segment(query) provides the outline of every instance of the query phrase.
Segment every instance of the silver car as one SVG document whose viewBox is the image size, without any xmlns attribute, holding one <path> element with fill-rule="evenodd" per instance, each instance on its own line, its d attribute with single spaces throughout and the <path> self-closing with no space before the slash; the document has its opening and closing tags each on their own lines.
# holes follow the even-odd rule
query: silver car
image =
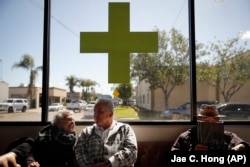
<svg viewBox="0 0 250 167">
<path fill-rule="evenodd" d="M 86 106 L 85 110 L 83 112 L 83 117 L 86 118 L 93 118 L 94 112 L 94 107 L 96 103 L 96 101 L 90 101 Z"/>
<path fill-rule="evenodd" d="M 48 107 L 49 111 L 62 111 L 64 108 L 62 104 L 58 103 L 51 103 L 53 104 L 49 105 L 49 109 Z"/>
</svg>

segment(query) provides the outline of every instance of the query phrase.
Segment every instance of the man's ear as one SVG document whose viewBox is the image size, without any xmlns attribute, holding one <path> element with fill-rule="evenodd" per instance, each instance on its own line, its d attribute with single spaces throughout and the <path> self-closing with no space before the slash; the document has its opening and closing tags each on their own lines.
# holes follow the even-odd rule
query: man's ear
<svg viewBox="0 0 250 167">
<path fill-rule="evenodd" d="M 110 112 L 109 116 L 112 117 L 114 114 L 114 112 Z"/>
</svg>

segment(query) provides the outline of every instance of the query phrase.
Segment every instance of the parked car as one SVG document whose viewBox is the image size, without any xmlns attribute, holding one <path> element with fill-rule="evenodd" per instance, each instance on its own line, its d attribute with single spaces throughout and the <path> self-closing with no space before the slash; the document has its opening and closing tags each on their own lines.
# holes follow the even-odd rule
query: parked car
<svg viewBox="0 0 250 167">
<path fill-rule="evenodd" d="M 246 119 L 250 118 L 250 104 L 244 103 L 226 103 L 218 106 L 217 109 L 220 115 L 223 115 L 226 116 L 221 119 L 228 119 L 232 120 L 237 119 Z"/>
<path fill-rule="evenodd" d="M 21 110 L 23 112 L 27 112 L 25 111 L 29 108 L 29 104 L 27 99 L 19 98 L 10 98 L 8 99 L 7 99 L 1 103 L 0 104 L 0 111 L 8 111 L 8 113 L 13 113 L 18 110 Z"/>
<path fill-rule="evenodd" d="M 79 112 L 85 108 L 87 103 L 86 101 L 79 99 L 74 99 L 69 102 L 71 103 L 67 103 L 67 104 L 66 108 L 70 110 L 73 110 L 75 113 L 75 110 L 78 110 Z"/>
<path fill-rule="evenodd" d="M 48 107 L 49 111 L 61 111 L 65 108 L 64 107 L 62 104 L 58 103 L 51 103 L 53 104 L 49 105 L 49 109 Z"/>
<path fill-rule="evenodd" d="M 96 103 L 96 101 L 90 101 L 86 106 L 86 107 L 83 113 L 83 117 L 86 118 L 93 118 L 94 112 L 94 107 Z"/>
<path fill-rule="evenodd" d="M 190 118 L 191 112 L 191 103 L 189 102 L 187 102 L 182 105 L 176 108 L 166 110 L 161 113 L 160 116 L 162 118 L 172 119 L 172 117 L 174 114 L 178 115 L 182 118 Z M 202 104 L 210 104 L 208 105 L 214 104 L 218 105 L 220 103 L 217 101 L 210 101 L 205 100 L 201 101 L 197 101 L 197 110 L 199 110 Z"/>
</svg>

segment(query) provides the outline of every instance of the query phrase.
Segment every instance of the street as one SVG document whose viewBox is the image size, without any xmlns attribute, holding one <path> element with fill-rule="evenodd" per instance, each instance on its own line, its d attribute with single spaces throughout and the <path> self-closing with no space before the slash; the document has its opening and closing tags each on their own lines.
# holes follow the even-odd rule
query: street
<svg viewBox="0 0 250 167">
<path fill-rule="evenodd" d="M 28 110 L 24 113 L 20 111 L 16 111 L 15 113 L 9 113 L 6 111 L 0 111 L 0 122 L 4 122 L 21 121 L 30 121 L 32 122 L 41 121 L 41 108 L 37 108 L 39 109 L 30 109 Z M 75 120 L 78 121 L 83 121 L 83 111 L 80 112 L 76 111 L 75 114 Z M 48 121 L 50 121 L 52 120 L 54 116 L 58 111 L 49 111 Z M 86 119 L 90 121 L 94 119 Z"/>
</svg>

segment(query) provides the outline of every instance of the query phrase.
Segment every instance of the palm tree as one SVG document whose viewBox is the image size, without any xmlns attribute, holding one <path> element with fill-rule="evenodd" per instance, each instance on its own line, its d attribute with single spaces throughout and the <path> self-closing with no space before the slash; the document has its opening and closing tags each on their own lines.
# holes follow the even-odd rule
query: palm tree
<svg viewBox="0 0 250 167">
<path fill-rule="evenodd" d="M 31 101 L 34 96 L 34 94 L 35 90 L 34 92 L 35 83 L 38 73 L 39 70 L 42 70 L 42 66 L 35 67 L 35 63 L 33 57 L 30 55 L 27 54 L 23 55 L 19 62 L 13 64 L 12 69 L 17 68 L 23 68 L 30 71 L 30 76 L 27 93 L 27 97 L 30 97 L 30 103 Z"/>
<path fill-rule="evenodd" d="M 66 82 L 67 80 L 66 85 L 68 86 L 71 96 L 73 92 L 74 94 L 74 87 L 78 85 L 79 79 L 73 75 L 68 76 L 66 78 Z"/>
<path fill-rule="evenodd" d="M 83 97 L 84 98 L 88 101 L 90 100 L 90 91 L 93 92 L 94 90 L 94 86 L 99 85 L 97 82 L 89 79 L 79 79 L 79 86 L 82 87 L 82 91 Z"/>
</svg>

